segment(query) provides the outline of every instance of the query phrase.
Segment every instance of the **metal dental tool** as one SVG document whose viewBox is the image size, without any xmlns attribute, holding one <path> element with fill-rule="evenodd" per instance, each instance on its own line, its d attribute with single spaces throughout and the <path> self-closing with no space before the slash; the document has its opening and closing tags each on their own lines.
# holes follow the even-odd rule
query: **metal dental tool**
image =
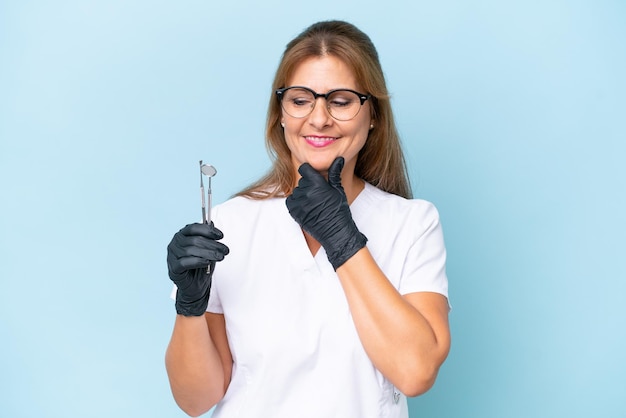
<svg viewBox="0 0 626 418">
<path fill-rule="evenodd" d="M 211 221 L 212 194 L 211 187 L 211 179 L 218 171 L 211 165 L 203 164 L 201 159 L 199 162 L 200 168 L 200 188 L 201 194 L 202 216 L 202 223 L 209 224 Z M 207 192 L 208 208 L 205 201 L 203 179 L 203 175 L 208 176 L 208 188 Z M 210 264 L 207 268 L 207 274 L 211 274 L 211 267 Z"/>
<path fill-rule="evenodd" d="M 202 215 L 201 222 L 204 223 L 206 222 L 206 207 L 204 193 L 203 177 L 202 168 L 202 160 L 199 161 L 200 169 L 200 181 L 201 201 Z"/>
<path fill-rule="evenodd" d="M 203 164 L 201 159 L 199 163 L 200 165 L 201 177 L 200 187 L 201 191 L 202 213 L 202 222 L 207 224 L 211 222 L 212 193 L 211 188 L 211 178 L 216 175 L 217 171 L 213 165 Z M 204 187 L 202 175 L 208 176 L 208 187 L 207 192 L 208 208 L 205 202 Z"/>
</svg>

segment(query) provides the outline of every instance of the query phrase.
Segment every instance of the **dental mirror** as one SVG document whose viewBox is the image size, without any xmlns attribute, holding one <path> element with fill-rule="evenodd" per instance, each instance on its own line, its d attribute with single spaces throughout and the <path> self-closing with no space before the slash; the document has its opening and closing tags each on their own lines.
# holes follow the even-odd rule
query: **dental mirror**
<svg viewBox="0 0 626 418">
<path fill-rule="evenodd" d="M 200 169 L 201 173 L 200 178 L 201 201 L 202 207 L 202 222 L 207 224 L 211 222 L 211 200 L 212 196 L 211 185 L 211 178 L 216 175 L 217 171 L 212 165 L 202 163 L 202 160 L 199 161 Z M 208 176 L 208 187 L 207 191 L 208 207 L 205 203 L 204 187 L 202 175 Z"/>
<path fill-rule="evenodd" d="M 216 175 L 217 171 L 212 165 L 205 164 L 201 164 L 201 169 L 202 173 L 210 178 Z"/>
</svg>

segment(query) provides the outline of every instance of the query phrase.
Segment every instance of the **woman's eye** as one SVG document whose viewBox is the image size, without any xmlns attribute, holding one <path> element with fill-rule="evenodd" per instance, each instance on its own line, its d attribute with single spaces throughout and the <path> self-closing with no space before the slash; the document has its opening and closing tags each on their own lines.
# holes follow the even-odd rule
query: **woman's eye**
<svg viewBox="0 0 626 418">
<path fill-rule="evenodd" d="M 294 98 L 293 100 L 292 98 L 292 103 L 296 106 L 304 106 L 308 104 L 310 104 L 310 100 L 302 98 Z"/>
<path fill-rule="evenodd" d="M 334 99 L 330 101 L 330 105 L 334 107 L 345 107 L 350 105 L 351 103 L 351 101 L 350 100 L 340 99 Z"/>
</svg>

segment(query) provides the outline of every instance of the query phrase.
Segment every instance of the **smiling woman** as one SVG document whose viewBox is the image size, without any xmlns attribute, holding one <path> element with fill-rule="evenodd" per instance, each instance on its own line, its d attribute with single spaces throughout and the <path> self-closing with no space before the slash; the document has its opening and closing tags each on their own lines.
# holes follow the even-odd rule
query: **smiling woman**
<svg viewBox="0 0 626 418">
<path fill-rule="evenodd" d="M 407 398 L 426 392 L 432 386 L 450 348 L 445 247 L 437 209 L 427 201 L 410 199 L 407 175 L 376 50 L 366 34 L 347 22 L 327 21 L 312 25 L 288 45 L 275 78 L 267 124 L 267 141 L 275 159 L 269 174 L 230 200 L 214 208 L 211 223 L 188 225 L 175 234 L 168 248 L 169 276 L 177 286 L 176 301 L 177 317 L 165 360 L 174 397 L 182 409 L 192 415 L 202 414 L 217 404 L 213 417 L 226 418 L 238 416 L 408 418 Z"/>
<path fill-rule="evenodd" d="M 292 109 L 294 105 L 293 99 L 289 97 L 293 90 L 288 88 L 282 98 L 284 112 L 281 121 L 284 131 L 285 140 L 290 152 L 293 165 L 295 169 L 306 162 L 318 171 L 325 173 L 334 159 L 342 155 L 345 161 L 343 183 L 348 194 L 353 197 L 357 194 L 352 192 L 352 183 L 359 183 L 346 174 L 354 171 L 358 154 L 366 142 L 370 128 L 373 124 L 372 110 L 367 101 L 361 103 L 357 94 L 351 92 L 360 89 L 351 69 L 335 56 L 328 55 L 320 57 L 313 57 L 304 61 L 298 66 L 288 82 L 289 86 L 301 86 L 306 85 L 308 89 L 328 92 L 336 91 L 330 97 L 335 101 L 331 102 L 326 99 L 326 106 L 315 106 L 321 97 L 313 100 L 304 116 L 295 116 L 287 112 L 287 108 Z M 338 103 L 347 103 L 339 113 L 347 119 L 340 120 L 332 113 L 332 109 L 338 107 Z M 338 89 L 347 89 L 347 93 L 353 96 L 352 102 L 345 99 L 346 93 Z M 343 102 L 340 98 L 332 98 L 338 94 L 343 94 Z M 296 97 L 300 107 L 302 102 L 302 92 L 300 98 Z"/>
<path fill-rule="evenodd" d="M 283 93 L 290 91 L 288 87 L 304 87 L 316 94 L 322 94 L 326 101 L 328 114 L 337 123 L 330 123 L 328 131 L 350 126 L 353 118 L 360 122 L 368 121 L 367 125 L 363 123 L 360 128 L 370 130 L 354 167 L 356 176 L 385 191 L 407 198 L 412 197 L 405 162 L 391 107 L 388 91 L 376 48 L 367 35 L 352 25 L 341 22 L 322 22 L 313 25 L 290 42 L 284 53 L 272 85 L 276 95 L 270 97 L 266 131 L 266 144 L 273 158 L 273 167 L 267 175 L 238 194 L 252 198 L 269 196 L 273 197 L 289 195 L 299 175 L 293 168 L 292 153 L 287 140 L 287 119 L 297 119 L 304 116 L 290 114 L 284 108 Z M 351 118 L 332 116 L 332 105 L 327 95 L 336 89 L 359 91 L 359 111 Z M 313 118 L 320 116 L 326 119 L 326 113 L 317 113 L 322 106 L 316 106 L 321 97 L 313 95 L 314 100 L 306 116 Z M 313 132 L 304 132 L 310 135 L 314 146 L 317 135 Z M 325 131 L 321 137 L 332 139 Z"/>
</svg>

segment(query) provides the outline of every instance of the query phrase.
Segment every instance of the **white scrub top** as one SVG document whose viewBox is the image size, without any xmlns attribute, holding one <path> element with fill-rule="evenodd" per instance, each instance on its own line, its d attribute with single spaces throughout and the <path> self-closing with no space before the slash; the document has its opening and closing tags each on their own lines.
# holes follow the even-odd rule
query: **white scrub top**
<svg viewBox="0 0 626 418">
<path fill-rule="evenodd" d="M 314 257 L 306 243 L 300 227 L 289 214 L 283 198 L 256 200 L 236 197 L 214 208 L 212 215 L 215 224 L 224 234 L 223 241 L 231 251 L 215 268 L 207 311 L 224 314 L 228 340 L 234 363 L 231 382 L 225 397 L 217 404 L 213 418 L 258 417 L 287 418 L 393 418 L 408 417 L 407 399 L 373 366 L 358 337 L 342 287 L 322 247 Z M 447 297 L 446 255 L 438 212 L 431 203 L 421 200 L 409 200 L 384 192 L 368 184 L 349 208 L 360 231 L 368 237 L 367 247 L 385 274 L 401 294 L 424 291 L 441 293 Z"/>
</svg>

